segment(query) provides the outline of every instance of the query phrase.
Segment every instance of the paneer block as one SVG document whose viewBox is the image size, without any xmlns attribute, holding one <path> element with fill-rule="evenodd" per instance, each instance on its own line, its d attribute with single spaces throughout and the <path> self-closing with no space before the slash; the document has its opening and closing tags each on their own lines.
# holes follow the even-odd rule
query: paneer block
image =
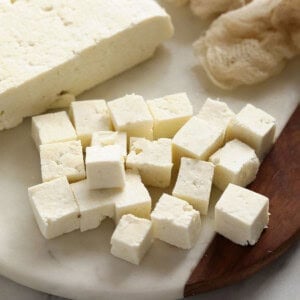
<svg viewBox="0 0 300 300">
<path fill-rule="evenodd" d="M 62 176 L 66 176 L 69 182 L 77 181 L 85 178 L 85 168 L 84 163 L 82 146 L 80 141 L 70 141 L 66 142 L 40 145 L 40 151 L 41 171 L 43 183 Z"/>
<path fill-rule="evenodd" d="M 276 127 L 276 123 L 273 117 L 262 110 L 248 103 L 231 121 L 228 128 L 226 136 L 228 140 L 234 139 L 238 139 L 252 147 L 255 151 L 258 157 L 262 160 L 269 151 L 273 145 Z"/>
<path fill-rule="evenodd" d="M 72 231 L 78 229 L 79 229 L 80 219 L 79 209 L 66 177 L 61 177 L 51 181 L 28 188 L 29 200 L 36 220 L 42 234 L 45 238 L 50 239 Z"/>
<path fill-rule="evenodd" d="M 192 208 L 193 207 L 185 201 L 175 197 L 165 194 L 163 194 L 157 203 L 151 215 L 154 233 L 154 237 L 177 247 L 185 249 L 189 249 L 193 247 L 198 238 L 201 227 L 200 213 Z"/>
<path fill-rule="evenodd" d="M 87 179 L 90 189 L 113 188 L 120 188 L 124 187 L 125 181 L 125 177 L 124 160 L 121 153 L 119 145 L 112 145 L 110 146 L 102 147 L 98 146 L 88 147 L 86 149 L 86 167 Z"/>
<path fill-rule="evenodd" d="M 134 264 L 138 265 L 150 247 L 153 241 L 152 225 L 150 220 L 139 218 L 131 214 L 127 214 L 122 217 L 115 230 L 112 236 L 111 241 L 111 251 L 112 255 L 127 261 Z"/>
<path fill-rule="evenodd" d="M 183 157 L 181 160 L 180 167 L 176 183 L 172 193 L 172 195 L 184 200 L 191 204 L 193 208 L 197 210 L 202 214 L 206 215 L 208 210 L 214 171 L 214 165 L 208 162 Z"/>
<path fill-rule="evenodd" d="M 126 70 L 151 57 L 159 44 L 173 35 L 173 28 L 170 16 L 153 0 L 118 0 L 110 1 L 96 0 L 74 1 L 65 0 L 7 1 L 0 1 L 0 130 L 11 128 L 19 124 L 24 117 L 39 114 L 46 110 L 62 93 L 69 93 L 76 96 L 96 85 Z"/>
<path fill-rule="evenodd" d="M 121 98 L 116 99 L 107 103 L 110 111 L 111 117 L 115 130 L 118 131 L 126 132 L 128 137 L 144 137 L 148 139 L 153 139 L 153 119 L 147 105 L 142 96 L 133 94 L 131 95 L 127 95 Z"/>
<path fill-rule="evenodd" d="M 127 136 L 126 132 L 103 131 L 97 131 L 92 134 L 91 146 L 99 146 L 104 147 L 108 145 L 119 145 L 121 149 L 121 153 L 125 158 L 127 154 Z"/>
<path fill-rule="evenodd" d="M 53 143 L 68 141 L 78 139 L 74 128 L 66 112 L 62 111 L 63 112 L 50 113 L 36 116 L 32 117 L 32 136 L 34 140 L 37 147 L 42 144 L 46 144 Z"/>
<path fill-rule="evenodd" d="M 267 227 L 269 220 L 269 199 L 262 195 L 254 192 L 245 188 L 243 188 L 230 183 L 215 206 L 215 228 L 218 233 L 229 239 L 233 242 L 242 245 L 254 245 L 258 240 L 264 228 Z"/>
<path fill-rule="evenodd" d="M 172 168 L 173 167 L 172 158 L 172 148 L 171 139 L 160 139 L 156 141 L 150 141 L 143 138 L 131 138 L 130 152 L 127 157 L 126 162 L 126 167 L 132 169 L 138 170 L 142 178 L 143 184 L 158 187 L 167 187 L 170 185 Z"/>
<path fill-rule="evenodd" d="M 178 165 L 181 157 L 187 157 L 194 158 L 202 160 L 207 160 L 211 154 L 213 154 L 223 144 L 224 134 L 223 130 L 215 126 L 208 122 L 197 117 L 192 117 L 177 133 L 174 137 L 172 141 L 173 147 L 174 162 Z"/>
<path fill-rule="evenodd" d="M 132 214 L 138 217 L 145 218 L 150 218 L 151 207 L 152 203 L 151 202 L 151 198 L 148 191 L 142 182 L 140 176 L 136 171 L 130 170 L 126 170 L 126 176 L 125 185 L 122 193 L 117 195 L 115 203 L 115 220 L 117 224 L 121 217 L 126 214 Z"/>
<path fill-rule="evenodd" d="M 229 123 L 234 116 L 235 116 L 234 112 L 230 109 L 226 103 L 218 100 L 215 100 L 208 98 L 203 105 L 197 116 L 201 119 L 211 123 L 216 126 L 222 128 L 225 132 Z"/>
<path fill-rule="evenodd" d="M 78 205 L 81 217 L 80 220 L 80 229 L 82 232 L 88 230 L 93 229 L 98 227 L 105 218 L 114 218 L 115 212 L 115 198 L 123 191 L 120 189 L 105 189 L 91 190 L 88 185 L 87 180 L 83 180 L 70 185 L 73 192 Z"/>
<path fill-rule="evenodd" d="M 163 138 L 173 138 L 177 131 L 192 117 L 193 113 L 193 108 L 186 94 L 187 93 L 180 93 L 178 94 L 168 95 L 164 97 L 152 100 L 148 100 L 147 103 L 154 120 L 154 126 L 153 131 L 154 139 Z"/>
<path fill-rule="evenodd" d="M 85 101 L 77 101 L 72 103 L 70 108 L 70 112 L 71 118 L 75 127 L 78 137 L 81 141 L 84 148 L 90 145 L 93 132 L 104 130 L 112 130 L 112 125 L 107 105 L 105 100 L 87 100 Z"/>
<path fill-rule="evenodd" d="M 232 183 L 244 187 L 251 183 L 256 177 L 259 168 L 260 162 L 253 149 L 246 144 L 236 139 L 226 143 L 224 147 L 220 149 L 212 155 L 209 159 L 215 166 L 215 172 L 213 181 L 216 186 L 221 190 L 225 189 L 229 183 Z"/>
</svg>

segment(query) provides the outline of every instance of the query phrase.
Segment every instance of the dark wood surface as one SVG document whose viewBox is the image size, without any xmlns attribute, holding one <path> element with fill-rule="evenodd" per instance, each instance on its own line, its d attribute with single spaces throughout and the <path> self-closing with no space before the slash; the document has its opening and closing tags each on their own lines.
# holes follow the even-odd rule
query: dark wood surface
<svg viewBox="0 0 300 300">
<path fill-rule="evenodd" d="M 251 275 L 281 255 L 294 242 L 299 238 L 300 230 L 300 105 L 291 117 L 291 118 L 272 149 L 262 164 L 256 179 L 249 187 L 252 190 L 262 194 L 268 196 L 270 200 L 270 211 L 271 215 L 268 229 L 264 231 L 258 243 L 254 246 L 242 247 L 233 243 L 219 235 L 216 236 L 210 245 L 205 254 L 191 275 L 185 286 L 184 295 L 189 296 L 225 286 L 241 280 Z"/>
</svg>

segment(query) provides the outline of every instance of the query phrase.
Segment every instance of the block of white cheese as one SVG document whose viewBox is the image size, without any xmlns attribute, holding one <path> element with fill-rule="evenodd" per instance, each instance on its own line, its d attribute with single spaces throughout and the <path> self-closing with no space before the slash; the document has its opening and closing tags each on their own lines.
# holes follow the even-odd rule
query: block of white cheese
<svg viewBox="0 0 300 300">
<path fill-rule="evenodd" d="M 151 206 L 152 206 L 151 199 L 148 191 L 142 182 L 140 175 L 136 171 L 130 170 L 126 170 L 125 185 L 122 193 L 117 195 L 115 203 L 115 220 L 117 224 L 121 217 L 126 214 L 132 214 L 138 217 L 145 218 L 150 218 Z"/>
<path fill-rule="evenodd" d="M 276 127 L 276 122 L 274 118 L 270 115 L 262 110 L 248 103 L 231 121 L 228 128 L 227 133 L 227 140 L 238 139 L 242 141 L 252 147 L 256 152 L 257 156 L 261 159 L 267 154 L 273 145 Z"/>
<path fill-rule="evenodd" d="M 119 145 L 121 149 L 121 153 L 125 158 L 127 154 L 127 136 L 126 132 L 103 131 L 97 131 L 92 134 L 91 146 L 97 146 L 104 147 L 108 145 Z"/>
<path fill-rule="evenodd" d="M 81 181 L 77 182 L 70 185 L 73 192 L 76 200 L 79 207 L 80 215 L 80 229 L 83 233 L 83 231 L 90 230 L 98 227 L 105 218 L 114 218 L 115 212 L 115 200 L 118 194 L 122 193 L 122 189 L 103 189 L 91 190 L 88 184 L 86 179 Z"/>
<path fill-rule="evenodd" d="M 196 158 L 202 160 L 207 160 L 211 154 L 215 152 L 218 148 L 222 146 L 224 135 L 223 129 L 197 117 L 192 117 L 176 134 L 172 140 L 174 160 L 177 165 L 181 157 L 185 157 Z"/>
<path fill-rule="evenodd" d="M 212 123 L 212 124 L 221 128 L 224 130 L 224 136 L 225 138 L 225 133 L 228 125 L 231 120 L 235 115 L 233 111 L 230 109 L 226 103 L 218 100 L 215 100 L 208 98 L 203 105 L 199 112 L 197 116 L 198 117 L 208 122 Z"/>
<path fill-rule="evenodd" d="M 133 94 L 131 95 L 127 95 L 121 98 L 116 99 L 108 102 L 108 105 L 110 112 L 115 131 L 120 131 L 126 132 L 128 137 L 144 137 L 148 139 L 153 139 L 153 119 L 147 105 L 142 96 Z"/>
<path fill-rule="evenodd" d="M 32 136 L 35 142 L 37 147 L 42 144 L 61 142 L 73 140 L 77 140 L 77 136 L 74 128 L 66 112 L 62 111 L 63 112 L 50 113 L 36 116 L 32 117 Z"/>
<path fill-rule="evenodd" d="M 66 176 L 69 182 L 81 180 L 85 178 L 85 168 L 84 163 L 82 146 L 80 141 L 69 141 L 65 142 L 40 145 L 40 153 L 41 171 L 43 183 L 62 176 Z"/>
<path fill-rule="evenodd" d="M 156 99 L 147 101 L 148 106 L 154 120 L 154 126 L 153 131 L 154 139 L 163 138 L 172 138 L 181 127 L 192 117 L 193 113 L 193 108 L 188 97 L 187 97 L 186 93 L 180 93 L 178 94 L 168 95 L 161 98 Z"/>
<path fill-rule="evenodd" d="M 132 169 L 138 170 L 142 178 L 143 184 L 158 187 L 167 187 L 170 185 L 172 169 L 173 165 L 172 160 L 172 146 L 171 139 L 162 138 L 155 141 L 150 141 L 146 139 L 142 138 L 131 138 L 130 143 L 130 151 L 127 157 L 126 162 L 126 167 Z"/>
<path fill-rule="evenodd" d="M 111 253 L 115 256 L 122 259 L 134 264 L 138 265 L 150 247 L 153 241 L 152 225 L 150 220 L 139 218 L 131 214 L 127 214 L 122 217 L 115 230 L 112 236 L 111 241 Z"/>
<path fill-rule="evenodd" d="M 254 192 L 245 188 L 240 187 L 230 183 L 215 206 L 215 228 L 217 232 L 235 243 L 242 245 L 254 245 L 258 240 L 264 228 L 267 227 L 269 220 L 269 199 L 262 195 Z"/>
<path fill-rule="evenodd" d="M 0 1 L 0 130 L 18 125 L 24 117 L 41 113 L 47 109 L 61 93 L 67 92 L 76 96 L 86 90 L 114 76 L 151 57 L 159 44 L 173 35 L 173 28 L 170 18 L 164 10 L 153 0 L 90 0 L 80 1 L 58 0 L 47 1 L 41 0 L 31 1 L 19 0 L 17 1 Z"/>
<path fill-rule="evenodd" d="M 181 160 L 180 167 L 176 183 L 172 193 L 172 195 L 184 200 L 191 204 L 193 208 L 197 210 L 202 214 L 206 215 L 208 210 L 209 202 L 211 191 L 212 183 L 214 172 L 214 165 L 208 162 L 202 161 L 196 159 L 186 158 L 182 157 Z"/>
<path fill-rule="evenodd" d="M 185 249 L 189 249 L 193 247 L 198 238 L 201 227 L 200 213 L 194 209 L 190 204 L 185 201 L 170 195 L 163 194 L 157 203 L 151 214 L 151 218 L 153 225 L 154 237 L 177 247 Z"/>
<path fill-rule="evenodd" d="M 120 147 L 117 145 L 112 145 L 104 147 L 96 146 L 86 148 L 86 167 L 87 181 L 89 185 L 90 189 L 113 188 L 120 188 L 124 187 L 125 183 L 125 176 L 124 159 L 121 153 Z"/>
<path fill-rule="evenodd" d="M 30 203 L 36 220 L 41 232 L 45 238 L 50 239 L 72 231 L 78 229 L 79 229 L 80 219 L 79 209 L 70 186 L 66 177 L 61 177 L 51 181 L 30 187 L 28 191 Z"/>
<path fill-rule="evenodd" d="M 225 189 L 229 183 L 232 183 L 244 187 L 251 183 L 256 177 L 259 167 L 260 163 L 258 158 L 253 149 L 246 144 L 236 139 L 226 143 L 224 147 L 220 149 L 212 155 L 208 160 L 215 165 L 215 172 L 213 181 L 216 186 L 221 190 Z"/>
<path fill-rule="evenodd" d="M 90 145 L 93 132 L 104 130 L 111 130 L 112 126 L 110 116 L 107 105 L 105 100 L 88 100 L 84 101 L 77 101 L 72 103 L 70 109 L 70 114 L 78 137 L 81 141 L 84 148 Z"/>
</svg>

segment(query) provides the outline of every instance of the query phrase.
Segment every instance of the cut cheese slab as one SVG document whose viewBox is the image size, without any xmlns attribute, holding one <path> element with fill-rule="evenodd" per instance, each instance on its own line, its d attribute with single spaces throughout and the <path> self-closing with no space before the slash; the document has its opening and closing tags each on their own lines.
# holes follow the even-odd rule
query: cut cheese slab
<svg viewBox="0 0 300 300">
<path fill-rule="evenodd" d="M 170 18 L 162 8 L 153 0 L 112 0 L 108 1 L 98 0 L 75 1 L 67 0 L 56 0 L 48 1 L 42 0 L 30 1 L 21 0 L 13 2 L 0 1 L 0 130 L 18 125 L 24 117 L 44 112 L 62 93 L 70 93 L 76 96 L 86 90 L 143 61 L 151 56 L 158 45 L 164 40 L 171 37 L 173 30 Z"/>
</svg>

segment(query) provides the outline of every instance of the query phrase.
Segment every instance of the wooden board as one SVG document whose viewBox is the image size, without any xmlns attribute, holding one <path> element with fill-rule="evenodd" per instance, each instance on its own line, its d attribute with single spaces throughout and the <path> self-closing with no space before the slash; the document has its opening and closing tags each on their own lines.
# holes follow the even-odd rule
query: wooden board
<svg viewBox="0 0 300 300">
<path fill-rule="evenodd" d="M 299 238 L 300 230 L 300 203 L 299 199 L 300 191 L 300 106 L 298 106 L 273 148 L 262 164 L 256 179 L 249 187 L 252 190 L 270 197 L 270 219 L 269 228 L 264 231 L 258 243 L 254 246 L 243 247 L 233 243 L 219 235 L 216 235 L 206 252 L 206 253 L 191 275 L 185 286 L 184 295 L 188 296 L 218 288 L 237 282 L 251 275 L 281 255 L 294 242 Z"/>
</svg>

